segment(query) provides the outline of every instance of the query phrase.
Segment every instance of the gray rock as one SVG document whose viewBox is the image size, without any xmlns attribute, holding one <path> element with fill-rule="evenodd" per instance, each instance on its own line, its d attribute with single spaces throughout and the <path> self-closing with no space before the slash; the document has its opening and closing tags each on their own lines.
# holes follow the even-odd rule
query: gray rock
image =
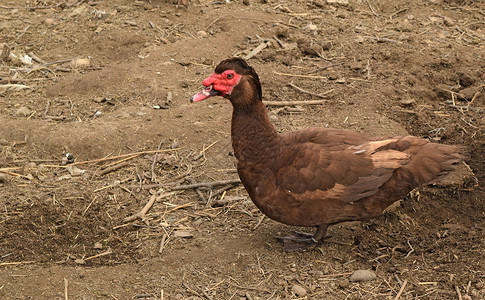
<svg viewBox="0 0 485 300">
<path fill-rule="evenodd" d="M 373 272 L 369 270 L 357 270 L 353 272 L 353 273 L 350 277 L 350 281 L 355 282 L 364 281 L 368 281 L 376 279 L 376 274 Z"/>
</svg>

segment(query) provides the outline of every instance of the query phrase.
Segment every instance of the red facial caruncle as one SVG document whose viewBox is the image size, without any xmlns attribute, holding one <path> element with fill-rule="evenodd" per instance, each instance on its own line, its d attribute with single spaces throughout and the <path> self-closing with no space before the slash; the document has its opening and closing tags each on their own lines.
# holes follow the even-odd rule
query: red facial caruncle
<svg viewBox="0 0 485 300">
<path fill-rule="evenodd" d="M 191 102 L 201 101 L 209 97 L 215 96 L 219 95 L 224 97 L 231 94 L 233 88 L 239 81 L 242 76 L 231 70 L 227 70 L 220 74 L 214 73 L 203 81 L 203 85 L 206 87 L 202 91 L 191 97 Z"/>
</svg>

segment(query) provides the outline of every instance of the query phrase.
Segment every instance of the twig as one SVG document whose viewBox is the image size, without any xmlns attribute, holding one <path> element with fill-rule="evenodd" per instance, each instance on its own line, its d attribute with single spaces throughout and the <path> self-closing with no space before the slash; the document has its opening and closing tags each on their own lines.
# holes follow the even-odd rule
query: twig
<svg viewBox="0 0 485 300">
<path fill-rule="evenodd" d="M 162 237 L 162 239 L 160 245 L 159 251 L 160 255 L 162 253 L 164 248 L 165 248 L 167 242 L 168 234 L 166 233 L 164 233 Z"/>
<path fill-rule="evenodd" d="M 305 74 L 310 74 L 315 73 L 319 71 L 327 69 L 331 67 L 338 66 L 343 64 L 343 62 L 339 62 L 341 63 L 333 63 L 325 66 L 319 67 L 316 69 L 305 72 Z"/>
<path fill-rule="evenodd" d="M 262 43 L 254 49 L 248 54 L 243 58 L 246 60 L 248 60 L 256 55 L 264 49 L 270 45 L 270 42 L 264 42 Z"/>
<path fill-rule="evenodd" d="M 102 170 L 98 173 L 98 176 L 101 176 L 125 166 L 129 164 L 128 163 L 127 161 L 124 161 L 115 165 L 113 165 Z M 129 159 L 134 158 L 132 157 L 128 158 L 126 159 Z"/>
<path fill-rule="evenodd" d="M 238 184 L 241 182 L 240 179 L 234 179 L 232 180 L 218 181 L 208 182 L 198 183 L 186 185 L 176 186 L 178 187 L 173 187 L 170 189 L 175 191 L 178 190 L 194 189 L 192 188 L 206 187 L 211 188 L 215 186 L 231 184 Z"/>
<path fill-rule="evenodd" d="M 199 188 L 196 188 L 194 189 L 201 201 L 205 203 L 206 201 L 206 200 L 203 194 L 200 190 Z M 195 182 L 193 178 L 189 178 L 188 181 L 189 183 L 193 184 Z"/>
<path fill-rule="evenodd" d="M 407 242 L 408 244 L 411 249 L 407 254 L 405 257 L 406 258 L 412 253 L 415 251 L 413 247 L 411 245 L 408 239 Z"/>
<path fill-rule="evenodd" d="M 27 176 L 12 172 L 7 171 L 3 169 L 0 169 L 0 172 L 3 173 L 8 174 L 13 176 L 22 177 L 20 178 L 31 180 L 29 179 L 32 179 Z"/>
<path fill-rule="evenodd" d="M 303 89 L 297 86 L 292 83 L 289 83 L 288 85 L 293 88 L 303 93 L 305 93 L 314 96 L 322 98 L 326 98 L 325 94 L 331 93 L 334 90 L 332 89 L 330 90 L 325 92 L 322 94 L 317 94 Z"/>
<path fill-rule="evenodd" d="M 394 299 L 394 300 L 398 300 L 403 292 L 405 287 L 407 283 L 407 279 L 406 279 L 401 286 L 400 290 L 399 291 Z"/>
<path fill-rule="evenodd" d="M 213 300 L 213 299 L 206 291 L 205 292 L 203 288 L 199 287 L 198 288 L 202 293 L 208 300 Z"/>
<path fill-rule="evenodd" d="M 74 59 L 67 59 L 63 60 L 60 60 L 52 62 L 46 63 L 43 64 L 39 66 L 28 71 L 27 74 L 29 74 L 37 70 L 39 70 L 51 65 L 61 64 L 63 63 L 72 61 Z M 70 69 L 61 68 L 57 68 L 57 70 L 62 71 L 70 71 Z"/>
<path fill-rule="evenodd" d="M 154 150 L 144 151 L 132 153 L 121 155 L 110 157 L 108 157 L 97 159 L 87 161 L 75 162 L 69 165 L 75 165 L 92 163 L 99 162 L 121 158 L 133 156 L 146 154 L 157 153 L 173 151 L 179 150 L 181 148 L 176 148 L 174 149 L 170 149 Z M 58 166 L 61 167 L 66 167 L 64 166 Z"/>
<path fill-rule="evenodd" d="M 373 15 L 377 17 L 379 16 L 375 11 L 371 5 L 369 1 L 370 0 L 366 0 L 367 3 Z"/>
<path fill-rule="evenodd" d="M 143 219 L 145 218 L 147 212 L 148 212 L 155 202 L 157 200 L 171 196 L 177 194 L 176 192 L 170 192 L 168 193 L 162 194 L 158 196 L 157 195 L 157 194 L 152 195 L 147 203 L 140 212 L 137 213 L 124 219 L 123 222 L 129 222 L 138 219 L 138 218 Z"/>
<path fill-rule="evenodd" d="M 35 263 L 35 261 L 22 261 L 18 262 L 6 262 L 0 263 L 0 266 L 15 265 L 28 264 Z"/>
<path fill-rule="evenodd" d="M 154 169 L 158 156 L 158 154 L 154 154 L 153 163 L 152 161 L 151 170 L 151 180 L 152 182 L 156 182 L 156 175 L 154 171 Z M 161 146 L 163 142 L 163 139 L 162 139 L 159 144 L 157 148 L 157 150 L 160 150 Z"/>
<path fill-rule="evenodd" d="M 45 117 L 47 114 L 49 110 L 50 105 L 50 101 L 48 99 L 43 115 L 41 116 Z"/>
<path fill-rule="evenodd" d="M 68 279 L 66 278 L 64 278 L 64 288 L 65 300 L 68 300 L 69 299 L 68 294 Z"/>
<path fill-rule="evenodd" d="M 331 277 L 335 277 L 346 276 L 354 274 L 351 272 L 347 273 L 343 273 L 331 274 L 322 275 L 319 277 L 326 278 Z"/>
<path fill-rule="evenodd" d="M 23 9 L 28 10 L 45 9 L 56 8 L 63 4 L 63 2 L 60 3 L 56 5 L 46 6 L 24 7 L 11 7 L 0 5 L 0 8 L 3 9 Z"/>
<path fill-rule="evenodd" d="M 81 215 L 84 216 L 85 214 L 94 202 L 96 200 L 97 196 L 96 195 L 93 199 L 82 213 Z"/>
<path fill-rule="evenodd" d="M 108 250 L 102 253 L 100 253 L 98 254 L 84 259 L 84 261 L 90 260 L 96 258 L 107 255 L 112 254 L 112 250 L 110 249 L 108 249 Z"/>
<path fill-rule="evenodd" d="M 204 157 L 206 151 L 216 144 L 217 143 L 219 142 L 217 141 L 214 142 L 208 146 L 203 148 L 198 155 L 196 155 L 193 159 L 193 160 L 197 160 L 201 158 L 202 157 Z"/>
<path fill-rule="evenodd" d="M 270 106 L 284 106 L 303 105 L 317 105 L 322 104 L 327 102 L 327 100 L 309 100 L 305 101 L 264 101 L 264 104 Z"/>
<path fill-rule="evenodd" d="M 211 22 L 206 28 L 207 31 L 208 29 L 222 18 L 226 16 L 225 15 L 221 15 L 223 16 L 220 16 Z"/>
<path fill-rule="evenodd" d="M 458 285 L 455 285 L 455 290 L 457 294 L 458 298 L 458 300 L 462 300 L 463 299 L 460 291 Z"/>
<path fill-rule="evenodd" d="M 323 76 L 311 75 L 297 74 L 283 73 L 274 71 L 274 74 L 283 76 L 294 77 L 308 78 L 319 79 L 327 79 L 327 77 Z"/>
<path fill-rule="evenodd" d="M 257 223 L 253 228 L 253 230 L 255 230 L 261 225 L 263 220 L 264 220 L 265 216 L 266 215 L 262 215 L 259 219 Z"/>
</svg>

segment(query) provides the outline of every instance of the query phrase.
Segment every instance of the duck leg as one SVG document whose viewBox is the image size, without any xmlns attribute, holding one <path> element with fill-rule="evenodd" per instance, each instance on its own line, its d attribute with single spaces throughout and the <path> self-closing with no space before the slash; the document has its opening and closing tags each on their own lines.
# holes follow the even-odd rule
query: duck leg
<svg viewBox="0 0 485 300">
<path fill-rule="evenodd" d="M 313 248 L 319 243 L 320 243 L 325 236 L 329 224 L 322 224 L 317 227 L 316 231 L 313 235 L 308 233 L 301 232 L 297 232 L 293 235 L 284 237 L 274 237 L 279 241 L 283 243 L 283 250 L 286 252 L 297 251 L 301 251 Z"/>
</svg>

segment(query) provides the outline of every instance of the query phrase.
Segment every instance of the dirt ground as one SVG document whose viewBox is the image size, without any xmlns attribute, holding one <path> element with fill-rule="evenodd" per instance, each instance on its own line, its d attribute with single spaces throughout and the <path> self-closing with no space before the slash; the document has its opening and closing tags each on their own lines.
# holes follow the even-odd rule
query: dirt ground
<svg viewBox="0 0 485 300">
<path fill-rule="evenodd" d="M 0 6 L 0 299 L 465 299 L 485 299 L 485 116 L 485 2 L 470 0 L 266 0 L 222 1 L 192 0 L 186 8 L 164 0 L 143 1 L 125 0 L 105 1 L 4 0 Z M 221 97 L 190 105 L 189 97 L 200 89 L 202 80 L 212 73 L 219 60 L 233 56 L 245 56 L 260 45 L 267 46 L 248 60 L 261 76 L 265 101 L 324 100 L 315 105 L 268 105 L 271 119 L 280 132 L 316 126 L 346 128 L 380 136 L 409 133 L 442 143 L 464 145 L 467 150 L 466 161 L 475 175 L 447 184 L 420 188 L 383 215 L 370 221 L 339 224 L 330 228 L 331 237 L 316 250 L 285 254 L 273 236 L 290 233 L 294 229 L 263 217 L 237 182 L 230 141 L 230 105 Z M 349 282 L 349 274 L 358 269 L 372 270 L 378 277 L 368 282 Z M 124 219 L 140 212 L 150 199 L 157 200 L 142 218 Z M 194 190 L 186 184 L 211 183 Z"/>
</svg>

